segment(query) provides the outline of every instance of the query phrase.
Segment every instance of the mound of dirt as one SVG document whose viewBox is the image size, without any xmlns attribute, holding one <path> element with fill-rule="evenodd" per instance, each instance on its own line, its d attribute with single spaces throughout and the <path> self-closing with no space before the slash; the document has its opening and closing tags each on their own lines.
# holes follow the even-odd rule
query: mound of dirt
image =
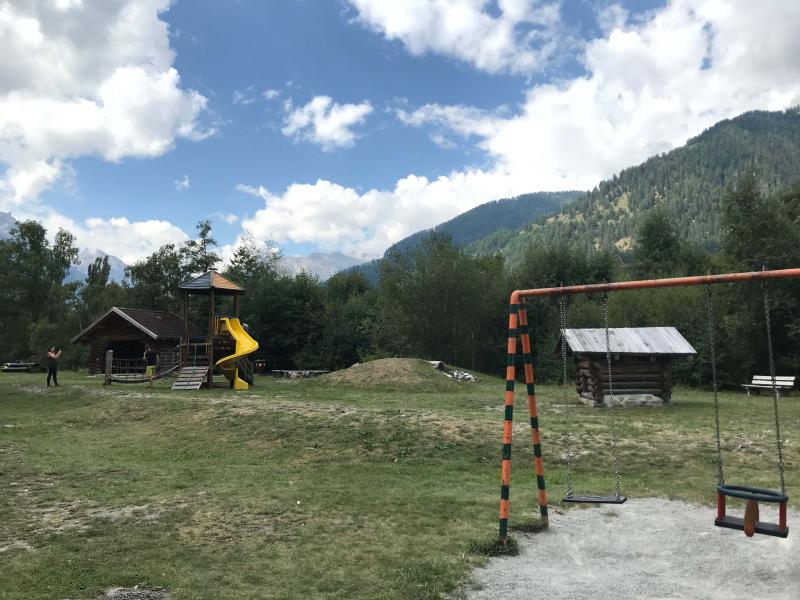
<svg viewBox="0 0 800 600">
<path fill-rule="evenodd" d="M 421 359 L 403 358 L 386 358 L 358 364 L 348 368 L 321 376 L 318 380 L 325 383 L 350 385 L 362 387 L 373 387 L 378 386 L 423 388 L 428 387 L 441 390 L 452 389 L 459 389 L 459 383 L 446 376 L 444 372 L 433 367 L 430 362 Z"/>
</svg>

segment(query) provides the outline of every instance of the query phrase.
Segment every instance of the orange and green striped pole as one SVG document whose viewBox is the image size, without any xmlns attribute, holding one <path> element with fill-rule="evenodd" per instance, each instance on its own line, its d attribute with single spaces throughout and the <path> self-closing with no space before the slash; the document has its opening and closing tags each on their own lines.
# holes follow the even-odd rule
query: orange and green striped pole
<svg viewBox="0 0 800 600">
<path fill-rule="evenodd" d="M 535 390 L 535 374 L 530 336 L 528 330 L 527 311 L 522 300 L 516 292 L 512 294 L 509 310 L 506 377 L 506 388 L 504 398 L 504 417 L 501 480 L 501 489 L 499 531 L 500 544 L 505 544 L 508 536 L 508 527 L 510 491 L 511 457 L 514 397 L 516 371 L 515 364 L 518 336 L 521 342 L 524 365 L 535 469 L 538 491 L 538 500 L 542 522 L 545 527 L 548 521 L 547 501 L 538 417 L 538 411 Z"/>
<path fill-rule="evenodd" d="M 502 443 L 501 488 L 500 502 L 499 533 L 500 543 L 505 544 L 508 533 L 508 526 L 510 491 L 511 457 L 515 372 L 515 362 L 517 335 L 518 307 L 516 303 L 512 301 L 509 312 L 508 327 L 506 378 L 506 388 L 504 396 L 504 419 Z"/>
<path fill-rule="evenodd" d="M 533 357 L 527 319 L 527 312 L 524 299 L 519 305 L 519 322 L 520 336 L 522 348 L 527 392 L 527 400 L 529 412 L 534 461 L 534 468 L 537 482 L 538 496 L 538 501 L 542 526 L 547 527 L 548 521 L 547 500 L 539 425 L 537 401 L 535 389 L 535 372 L 533 362 Z"/>
</svg>

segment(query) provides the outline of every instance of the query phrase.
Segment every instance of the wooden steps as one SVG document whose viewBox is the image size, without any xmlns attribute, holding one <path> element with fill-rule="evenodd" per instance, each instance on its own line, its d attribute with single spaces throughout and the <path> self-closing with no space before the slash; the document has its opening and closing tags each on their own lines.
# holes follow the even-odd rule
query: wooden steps
<svg viewBox="0 0 800 600">
<path fill-rule="evenodd" d="M 178 374 L 176 381 L 172 385 L 172 390 L 199 390 L 202 385 L 207 381 L 208 374 L 210 367 L 206 365 L 204 366 L 186 366 L 182 368 Z"/>
</svg>

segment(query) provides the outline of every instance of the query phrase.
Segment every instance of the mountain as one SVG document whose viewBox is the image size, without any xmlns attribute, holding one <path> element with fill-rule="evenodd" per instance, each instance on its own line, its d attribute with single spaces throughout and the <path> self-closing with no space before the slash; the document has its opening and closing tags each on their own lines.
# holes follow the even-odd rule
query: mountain
<svg viewBox="0 0 800 600">
<path fill-rule="evenodd" d="M 295 275 L 304 272 L 318 276 L 322 280 L 326 280 L 336 273 L 359 264 L 360 261 L 339 253 L 312 253 L 306 256 L 285 256 L 281 257 L 279 263 L 282 268 L 291 275 Z"/>
<path fill-rule="evenodd" d="M 540 192 L 525 194 L 512 198 L 496 200 L 482 204 L 431 229 L 419 231 L 394 244 L 387 251 L 407 252 L 414 249 L 433 232 L 449 234 L 456 246 L 463 246 L 483 238 L 499 230 L 508 229 L 517 229 L 522 225 L 529 223 L 541 216 L 559 213 L 564 205 L 584 194 L 584 191 L 565 191 L 563 192 Z"/>
<path fill-rule="evenodd" d="M 712 248 L 718 243 L 720 202 L 725 189 L 743 169 L 754 166 L 765 192 L 775 191 L 800 179 L 800 107 L 781 112 L 754 111 L 717 123 L 679 148 L 651 158 L 639 165 L 624 170 L 567 205 L 557 214 L 538 218 L 533 224 L 512 232 L 497 232 L 471 245 L 470 249 L 477 253 L 502 252 L 511 267 L 518 262 L 527 247 L 533 244 L 561 244 L 580 250 L 595 248 L 623 252 L 632 249 L 635 234 L 644 215 L 655 207 L 664 210 L 675 220 L 678 230 L 684 238 Z"/>
<path fill-rule="evenodd" d="M 88 273 L 88 266 L 93 263 L 96 258 L 101 258 L 108 255 L 109 263 L 111 268 L 110 273 L 109 280 L 113 281 L 122 282 L 125 280 L 125 270 L 127 265 L 120 259 L 101 251 L 94 251 L 82 250 L 79 255 L 80 263 L 78 266 L 72 266 L 64 282 L 84 281 Z"/>
<path fill-rule="evenodd" d="M 392 245 L 386 252 L 411 252 L 426 238 L 435 232 L 449 234 L 456 246 L 465 246 L 494 234 L 510 235 L 522 225 L 530 223 L 539 217 L 558 213 L 566 205 L 586 193 L 581 191 L 565 191 L 561 192 L 538 192 L 487 202 L 433 228 L 417 232 Z M 361 264 L 354 268 L 374 283 L 378 281 L 380 269 L 380 259 Z"/>
<path fill-rule="evenodd" d="M 13 230 L 17 223 L 17 220 L 9 213 L 0 211 L 0 240 L 9 238 L 12 230 Z"/>
</svg>

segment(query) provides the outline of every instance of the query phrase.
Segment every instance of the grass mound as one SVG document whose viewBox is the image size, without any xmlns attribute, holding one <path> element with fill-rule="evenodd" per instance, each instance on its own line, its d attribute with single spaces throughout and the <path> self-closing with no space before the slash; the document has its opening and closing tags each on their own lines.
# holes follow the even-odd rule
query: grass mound
<svg viewBox="0 0 800 600">
<path fill-rule="evenodd" d="M 386 358 L 358 364 L 346 369 L 327 374 L 319 378 L 321 382 L 339 385 L 350 385 L 362 387 L 377 387 L 382 386 L 394 388 L 428 388 L 440 390 L 460 389 L 460 384 L 433 367 L 428 361 L 410 358 Z"/>
</svg>

